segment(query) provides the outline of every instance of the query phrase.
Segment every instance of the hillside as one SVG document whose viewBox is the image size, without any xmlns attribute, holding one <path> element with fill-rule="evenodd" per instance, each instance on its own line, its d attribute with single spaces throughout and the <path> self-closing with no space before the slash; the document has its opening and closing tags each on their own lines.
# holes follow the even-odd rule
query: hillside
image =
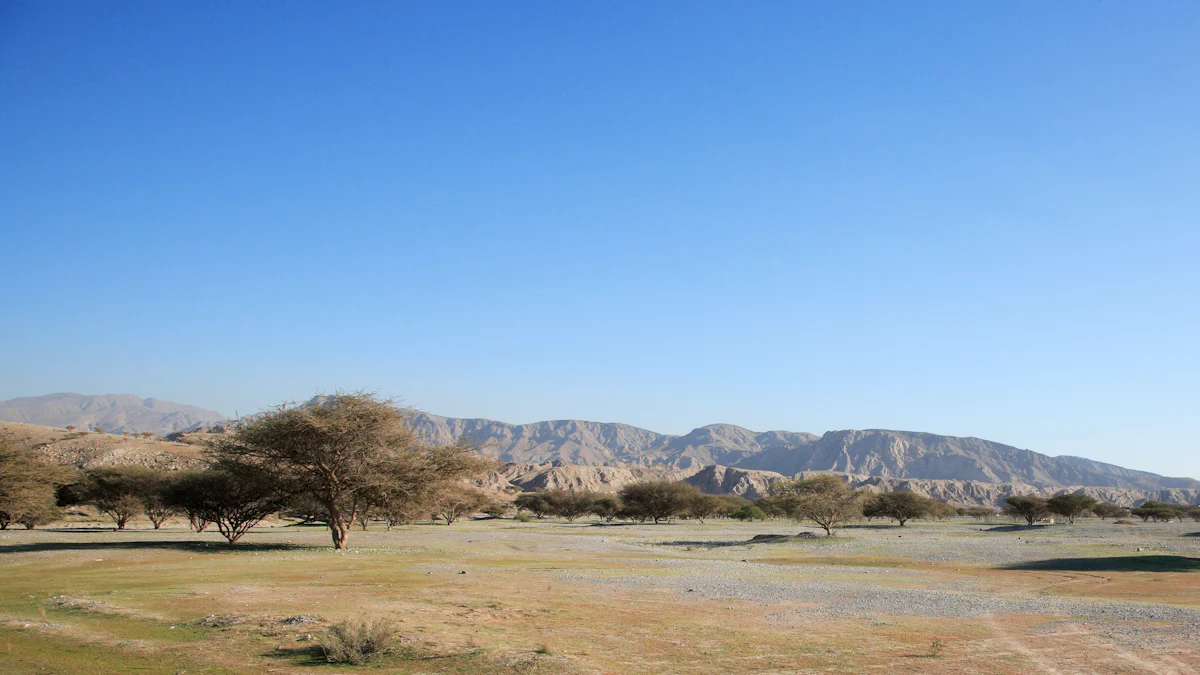
<svg viewBox="0 0 1200 675">
<path fill-rule="evenodd" d="M 592 465 L 633 464 L 664 464 L 684 469 L 695 469 L 712 464 L 736 465 L 757 454 L 769 451 L 780 451 L 817 440 L 813 434 L 776 431 L 757 433 L 731 425 L 711 425 L 697 429 L 684 436 L 671 436 L 624 424 L 568 420 L 516 425 L 482 419 L 462 419 L 419 413 L 412 417 L 412 425 L 422 436 L 433 442 L 448 443 L 466 437 L 484 445 L 486 453 L 509 462 L 543 463 L 558 460 L 574 464 Z"/>
<path fill-rule="evenodd" d="M 70 393 L 59 393 L 43 396 L 18 398 L 0 402 L 0 421 L 15 422 L 54 427 L 76 426 L 80 430 L 102 428 L 106 431 L 136 433 L 147 432 L 162 436 L 177 431 L 224 422 L 227 418 L 219 413 L 201 408 L 152 398 L 143 399 L 133 395 L 86 395 Z"/>
<path fill-rule="evenodd" d="M 624 467 L 640 466 L 673 476 L 686 477 L 713 466 L 788 475 L 816 471 L 899 480 L 946 481 L 968 484 L 1013 484 L 1035 489 L 1100 488 L 1148 493 L 1161 490 L 1200 490 L 1200 481 L 1189 478 L 1171 478 L 1078 457 L 1056 457 L 977 438 L 878 429 L 830 431 L 822 435 L 785 431 L 756 432 L 730 424 L 707 425 L 680 436 L 659 433 L 626 424 L 570 420 L 548 421 L 518 425 L 483 419 L 452 418 L 416 412 L 409 418 L 418 435 L 433 443 L 449 443 L 465 438 L 480 444 L 486 454 L 512 464 Z M 191 406 L 127 395 L 86 396 L 75 394 L 56 394 L 0 402 L 0 419 L 57 428 L 73 424 L 81 430 L 102 427 L 109 431 L 166 435 L 225 422 L 219 413 Z M 550 482 L 569 484 L 569 476 L 547 478 Z"/>
<path fill-rule="evenodd" d="M 520 462 L 503 464 L 475 482 L 484 488 L 507 493 L 554 488 L 615 492 L 625 485 L 644 480 L 684 481 L 710 494 L 733 493 L 755 500 L 768 494 L 772 483 L 786 478 L 811 476 L 818 472 L 800 472 L 793 476 L 771 471 L 737 468 L 716 464 L 687 468 L 665 464 L 640 464 L 584 465 L 556 460 L 548 463 Z M 0 422 L 0 435 L 34 449 L 52 462 L 81 469 L 97 466 L 134 464 L 168 470 L 203 467 L 205 444 L 214 434 L 199 432 L 175 433 L 172 440 L 83 431 L 18 423 Z M 1063 492 L 1076 492 L 1130 507 L 1149 499 L 1185 504 L 1200 503 L 1200 488 L 1135 489 L 1098 486 L 1037 486 L 1019 482 L 894 478 L 844 473 L 853 485 L 875 491 L 910 491 L 958 505 L 1002 505 L 1005 497 L 1015 494 L 1029 494 L 1047 497 Z"/>
<path fill-rule="evenodd" d="M 818 472 L 804 472 L 792 477 L 769 471 L 748 470 L 714 465 L 695 470 L 663 466 L 646 467 L 637 465 L 609 466 L 572 465 L 557 462 L 549 464 L 518 463 L 504 465 L 479 484 L 496 490 L 583 489 L 604 492 L 616 492 L 624 485 L 641 480 L 656 479 L 684 481 L 709 494 L 737 494 L 752 500 L 767 496 L 772 482 L 784 479 L 810 477 Z M 875 492 L 894 491 L 912 492 L 957 505 L 977 505 L 1002 507 L 1005 498 L 1016 494 L 1049 497 L 1065 492 L 1083 494 L 1124 506 L 1133 506 L 1150 499 L 1182 504 L 1193 504 L 1200 500 L 1200 489 L 1168 488 L 1156 490 L 1136 490 L 1121 488 L 1086 486 L 1041 487 L 1020 483 L 1000 483 L 976 481 L 899 479 L 860 475 L 840 474 L 846 476 L 851 485 Z"/>
<path fill-rule="evenodd" d="M 36 450 L 50 462 L 85 470 L 96 466 L 133 464 L 168 470 L 195 468 L 202 465 L 203 449 L 202 445 L 167 441 L 160 438 L 142 438 L 117 434 L 82 431 L 19 423 L 0 422 L 0 436 L 11 439 L 19 444 Z"/>
<path fill-rule="evenodd" d="M 787 431 L 755 432 L 729 424 L 704 426 L 682 436 L 660 434 L 628 425 L 571 420 L 515 425 L 480 419 L 460 419 L 420 413 L 412 417 L 413 425 L 423 437 L 442 444 L 466 437 L 484 446 L 485 453 L 507 462 L 540 464 L 555 461 L 584 465 L 628 464 L 663 465 L 694 471 L 711 464 L 791 475 L 805 471 L 824 471 L 902 479 L 924 479 L 1023 484 L 1037 488 L 1102 487 L 1147 491 L 1177 488 L 1200 489 L 1200 482 L 1189 478 L 1170 478 L 1076 457 L 1056 457 L 976 438 L 962 438 L 925 433 L 883 430 L 832 431 L 821 436 Z"/>
</svg>

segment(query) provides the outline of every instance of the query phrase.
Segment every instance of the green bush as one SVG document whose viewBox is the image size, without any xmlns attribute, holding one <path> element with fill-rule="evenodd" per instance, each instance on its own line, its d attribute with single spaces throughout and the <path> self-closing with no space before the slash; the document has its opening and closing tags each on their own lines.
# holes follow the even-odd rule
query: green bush
<svg viewBox="0 0 1200 675">
<path fill-rule="evenodd" d="M 732 512 L 731 517 L 743 521 L 763 520 L 767 517 L 763 510 L 753 504 L 744 506 Z"/>
<path fill-rule="evenodd" d="M 394 649 L 399 638 L 399 628 L 391 621 L 384 618 L 369 623 L 365 622 L 357 623 L 343 622 L 330 627 L 325 636 L 321 639 L 320 646 L 328 662 L 335 663 L 348 663 L 354 665 L 362 665 L 381 655 L 389 653 Z"/>
</svg>

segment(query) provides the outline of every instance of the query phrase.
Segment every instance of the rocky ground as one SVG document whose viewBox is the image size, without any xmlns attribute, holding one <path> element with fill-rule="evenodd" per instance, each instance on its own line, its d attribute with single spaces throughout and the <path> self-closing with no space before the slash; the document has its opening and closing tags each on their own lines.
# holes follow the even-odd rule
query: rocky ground
<svg viewBox="0 0 1200 675">
<path fill-rule="evenodd" d="M 312 645 L 335 621 L 389 618 L 402 627 L 404 650 L 377 668 L 380 672 L 712 673 L 717 672 L 811 673 L 887 671 L 915 673 L 1195 673 L 1200 666 L 1200 536 L 1194 523 L 1117 525 L 1101 521 L 1031 528 L 967 520 L 899 526 L 873 523 L 842 529 L 835 537 L 811 536 L 813 529 L 786 522 L 682 522 L 658 525 L 541 521 L 487 520 L 353 532 L 349 552 L 333 552 L 323 529 L 268 522 L 231 549 L 210 533 L 196 535 L 177 522 L 160 531 L 101 532 L 86 518 L 48 531 L 0 531 L 0 635 L 14 651 L 0 650 L 0 672 L 118 672 L 135 664 L 145 672 L 309 673 L 326 667 Z"/>
</svg>

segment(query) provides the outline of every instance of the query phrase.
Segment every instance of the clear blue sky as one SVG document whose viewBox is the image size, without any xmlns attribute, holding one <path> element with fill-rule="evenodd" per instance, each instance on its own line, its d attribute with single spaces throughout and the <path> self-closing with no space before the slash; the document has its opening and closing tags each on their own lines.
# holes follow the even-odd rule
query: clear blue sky
<svg viewBox="0 0 1200 675">
<path fill-rule="evenodd" d="M 675 434 L 713 422 L 816 432 L 848 428 L 894 428 L 983 437 L 1052 454 L 1074 454 L 1174 475 L 1200 476 L 1200 9 L 1195 2 L 570 3 L 42 2 L 0 2 L 0 227 L 3 237 L 0 399 L 57 392 L 134 393 L 240 413 L 338 388 L 379 390 L 431 412 L 523 422 L 565 418 L 621 421 Z"/>
</svg>

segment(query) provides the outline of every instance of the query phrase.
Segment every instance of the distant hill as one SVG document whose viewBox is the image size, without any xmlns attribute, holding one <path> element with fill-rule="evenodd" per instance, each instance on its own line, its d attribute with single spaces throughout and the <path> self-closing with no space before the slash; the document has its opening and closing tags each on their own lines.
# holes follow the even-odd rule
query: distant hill
<svg viewBox="0 0 1200 675">
<path fill-rule="evenodd" d="M 112 465 L 137 465 L 166 470 L 198 468 L 205 464 L 203 439 L 210 434 L 187 434 L 198 437 L 184 442 L 173 442 L 160 438 L 147 438 L 110 433 L 71 431 L 61 428 L 0 421 L 0 436 L 36 451 L 51 462 L 80 469 Z"/>
<path fill-rule="evenodd" d="M 108 431 L 136 433 L 149 432 L 159 435 L 225 422 L 227 417 L 211 410 L 150 398 L 143 399 L 133 395 L 85 395 L 70 393 L 59 393 L 43 396 L 18 398 L 0 402 L 0 421 L 15 422 L 54 427 L 74 426 L 80 429 L 102 428 Z"/>
<path fill-rule="evenodd" d="M 503 465 L 478 482 L 481 486 L 503 491 L 557 488 L 615 492 L 629 483 L 650 479 L 684 481 L 709 494 L 736 494 L 752 500 L 768 495 L 772 483 L 789 478 L 813 476 L 815 472 L 802 472 L 793 476 L 785 476 L 775 472 L 732 468 L 719 465 L 710 465 L 698 470 L 659 465 L 649 466 L 638 465 L 590 466 L 555 462 L 547 464 L 513 463 Z M 1200 488 L 1134 489 L 1098 486 L 1075 486 L 1041 487 L 1022 483 L 896 478 L 848 474 L 844 474 L 852 486 L 876 492 L 895 491 L 912 492 L 957 505 L 978 505 L 1002 507 L 1006 497 L 1019 494 L 1050 497 L 1060 493 L 1086 494 L 1100 500 L 1131 507 L 1150 499 L 1180 504 L 1193 504 L 1200 500 Z"/>
<path fill-rule="evenodd" d="M 962 438 L 925 433 L 883 430 L 851 430 L 827 432 L 823 435 L 782 431 L 754 432 L 734 425 L 721 424 L 702 427 L 682 436 L 660 434 L 628 425 L 568 420 L 516 425 L 481 419 L 457 419 L 418 412 L 411 419 L 416 431 L 433 442 L 448 443 L 465 437 L 486 446 L 485 452 L 506 462 L 542 464 L 554 461 L 582 465 L 609 465 L 624 464 L 663 465 L 692 470 L 711 465 L 776 472 L 787 476 L 807 471 L 829 471 L 886 478 L 1011 483 L 1041 488 L 1105 487 L 1145 491 L 1200 488 L 1200 482 L 1189 478 L 1170 478 L 1077 457 L 1054 457 L 976 438 Z"/>
</svg>

